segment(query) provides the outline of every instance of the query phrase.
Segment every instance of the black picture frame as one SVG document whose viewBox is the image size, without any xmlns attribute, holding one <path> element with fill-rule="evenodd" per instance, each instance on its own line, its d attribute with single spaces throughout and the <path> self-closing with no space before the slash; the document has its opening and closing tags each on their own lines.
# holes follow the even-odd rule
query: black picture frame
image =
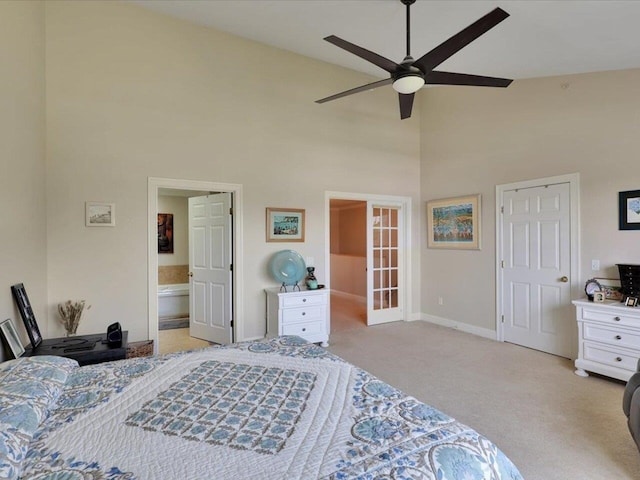
<svg viewBox="0 0 640 480">
<path fill-rule="evenodd" d="M 23 284 L 19 283 L 12 286 L 11 287 L 12 292 L 25 326 L 28 335 L 33 349 L 37 348 L 42 342 L 42 337 L 25 288 Z"/>
<path fill-rule="evenodd" d="M 634 190 L 628 191 L 619 192 L 619 230 L 640 230 L 640 190 Z"/>
<path fill-rule="evenodd" d="M 638 298 L 636 297 L 630 296 L 626 296 L 624 300 L 625 305 L 630 307 L 634 307 L 638 306 Z"/>
</svg>

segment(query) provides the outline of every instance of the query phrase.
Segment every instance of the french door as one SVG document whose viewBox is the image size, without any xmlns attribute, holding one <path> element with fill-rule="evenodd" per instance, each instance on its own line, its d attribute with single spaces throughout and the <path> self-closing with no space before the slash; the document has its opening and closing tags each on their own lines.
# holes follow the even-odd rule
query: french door
<svg viewBox="0 0 640 480">
<path fill-rule="evenodd" d="M 404 252 L 403 248 L 404 242 L 402 236 L 404 231 L 402 209 L 402 205 L 387 204 L 367 201 L 367 324 L 372 325 L 400 320 L 404 320 L 403 305 L 403 290 L 407 287 L 401 283 L 405 277 L 402 269 Z"/>
</svg>

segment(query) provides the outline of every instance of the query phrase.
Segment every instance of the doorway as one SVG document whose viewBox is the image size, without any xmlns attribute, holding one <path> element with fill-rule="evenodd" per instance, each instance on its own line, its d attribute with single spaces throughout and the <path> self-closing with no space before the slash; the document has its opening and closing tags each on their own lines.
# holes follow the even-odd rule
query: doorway
<svg viewBox="0 0 640 480">
<path fill-rule="evenodd" d="M 410 238 L 411 226 L 410 222 L 411 198 L 370 194 L 359 194 L 339 192 L 325 192 L 326 204 L 326 270 L 329 277 L 332 297 L 332 322 L 348 312 L 351 326 L 368 325 L 408 319 L 406 305 L 410 305 L 410 291 L 407 281 L 410 276 L 410 251 L 406 247 L 406 239 Z M 332 324 L 331 333 L 337 333 Z"/>
<path fill-rule="evenodd" d="M 571 304 L 572 292 L 577 290 L 579 282 L 579 248 L 577 223 L 579 194 L 578 189 L 579 176 L 575 174 L 496 186 L 497 290 L 497 325 L 498 339 L 567 358 L 574 358 L 577 344 L 577 331 Z"/>
<path fill-rule="evenodd" d="M 242 282 L 242 186 L 235 184 L 224 184 L 212 182 L 174 179 L 156 178 L 150 177 L 148 181 L 148 211 L 149 215 L 148 232 L 149 236 L 148 251 L 148 310 L 149 314 L 148 323 L 149 339 L 154 340 L 154 352 L 159 353 L 160 339 L 158 324 L 158 233 L 157 226 L 158 198 L 161 193 L 185 197 L 196 197 L 209 194 L 209 192 L 222 192 L 233 198 L 233 213 L 235 220 L 230 226 L 229 238 L 231 255 L 231 263 L 234 267 L 234 274 L 230 286 L 231 292 L 229 310 L 233 310 L 234 321 L 229 320 L 228 326 L 230 330 L 228 337 L 229 341 L 238 341 L 244 338 L 243 324 L 241 320 L 243 307 L 241 286 Z M 191 290 L 189 303 L 192 310 L 194 303 L 194 296 Z M 180 334 L 175 337 L 186 337 L 178 342 L 189 341 L 190 336 Z M 163 331 L 163 339 L 167 337 Z"/>
</svg>

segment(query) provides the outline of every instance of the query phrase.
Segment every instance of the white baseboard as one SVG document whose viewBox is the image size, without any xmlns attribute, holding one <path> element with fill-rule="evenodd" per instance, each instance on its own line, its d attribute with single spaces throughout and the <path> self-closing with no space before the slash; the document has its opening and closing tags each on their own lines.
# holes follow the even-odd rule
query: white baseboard
<svg viewBox="0 0 640 480">
<path fill-rule="evenodd" d="M 331 290 L 330 293 L 337 296 L 364 304 L 366 304 L 367 300 L 366 296 L 361 296 L 354 294 L 349 293 L 336 290 Z"/>
<path fill-rule="evenodd" d="M 262 340 L 266 338 L 266 336 L 256 336 L 254 337 L 247 337 L 240 340 L 240 339 L 235 341 L 234 343 L 244 342 L 253 341 Z"/>
<path fill-rule="evenodd" d="M 497 332 L 493 330 L 483 328 L 437 316 L 423 313 L 420 319 L 427 322 L 450 328 L 493 340 L 497 340 Z"/>
</svg>

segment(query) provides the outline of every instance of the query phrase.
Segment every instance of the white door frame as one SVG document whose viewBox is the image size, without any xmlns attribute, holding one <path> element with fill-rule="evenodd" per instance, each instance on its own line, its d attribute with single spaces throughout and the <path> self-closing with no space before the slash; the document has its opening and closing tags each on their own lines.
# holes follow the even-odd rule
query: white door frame
<svg viewBox="0 0 640 480">
<path fill-rule="evenodd" d="M 366 202 L 371 201 L 376 202 L 394 204 L 400 207 L 402 212 L 402 223 L 404 227 L 402 238 L 402 245 L 398 245 L 404 250 L 402 269 L 402 283 L 405 287 L 401 293 L 403 308 L 402 320 L 407 321 L 411 320 L 409 312 L 412 308 L 412 298 L 411 285 L 409 281 L 412 277 L 412 254 L 411 250 L 408 246 L 412 235 L 412 226 L 411 222 L 412 212 L 412 197 L 374 194 L 330 191 L 325 191 L 325 268 L 326 276 L 329 282 L 331 277 L 330 266 L 330 247 L 331 243 L 330 232 L 330 201 L 333 199 L 338 199 L 362 201 Z"/>
<path fill-rule="evenodd" d="M 503 243 L 502 238 L 503 218 L 501 214 L 503 194 L 509 190 L 537 187 L 554 184 L 569 183 L 570 189 L 570 234 L 571 238 L 570 247 L 570 272 L 571 298 L 577 298 L 581 289 L 580 270 L 580 246 L 579 229 L 580 211 L 579 205 L 580 199 L 579 184 L 580 178 L 579 173 L 570 174 L 530 180 L 496 186 L 496 193 L 495 197 L 496 205 L 495 213 L 496 217 L 496 322 L 497 341 L 504 342 L 504 330 L 502 322 L 502 313 L 503 300 L 502 296 L 503 278 L 503 271 L 501 267 Z"/>
<path fill-rule="evenodd" d="M 234 315 L 233 338 L 235 342 L 244 340 L 243 287 L 243 220 L 242 216 L 243 208 L 242 185 L 194 180 L 148 177 L 148 338 L 154 341 L 154 353 L 157 353 L 158 343 L 158 277 L 157 233 L 158 191 L 162 188 L 201 191 L 228 192 L 233 193 L 233 202 L 234 216 L 232 229 L 233 241 L 233 255 L 232 260 L 234 272 L 233 279 L 233 309 Z"/>
</svg>

